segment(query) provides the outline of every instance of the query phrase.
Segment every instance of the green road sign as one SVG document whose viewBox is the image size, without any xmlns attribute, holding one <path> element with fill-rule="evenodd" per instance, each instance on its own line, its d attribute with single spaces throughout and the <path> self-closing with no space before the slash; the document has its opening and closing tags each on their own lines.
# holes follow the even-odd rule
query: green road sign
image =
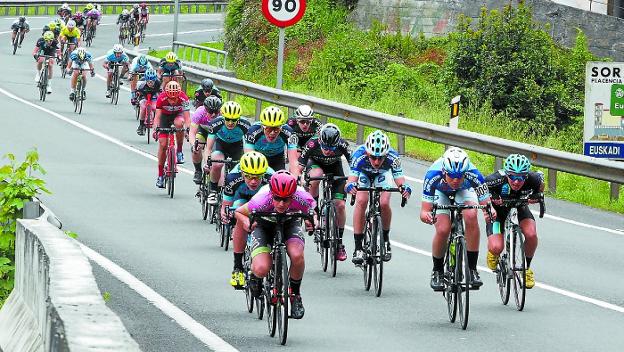
<svg viewBox="0 0 624 352">
<path fill-rule="evenodd" d="M 612 84 L 611 88 L 610 111 L 611 116 L 624 116 L 624 84 Z"/>
</svg>

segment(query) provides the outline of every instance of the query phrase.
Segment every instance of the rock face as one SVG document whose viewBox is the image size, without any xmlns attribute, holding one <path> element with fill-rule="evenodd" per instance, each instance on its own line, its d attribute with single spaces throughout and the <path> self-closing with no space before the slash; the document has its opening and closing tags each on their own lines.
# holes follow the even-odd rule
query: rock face
<svg viewBox="0 0 624 352">
<path fill-rule="evenodd" d="M 374 19 L 388 25 L 390 31 L 399 31 L 416 36 L 421 32 L 428 36 L 444 34 L 454 30 L 458 16 L 464 14 L 470 17 L 477 18 L 483 6 L 489 9 L 499 9 L 510 3 L 510 0 L 359 0 L 356 10 L 352 13 L 352 19 L 363 28 L 369 28 Z M 624 61 L 624 30 L 624 20 L 613 16 L 591 12 L 545 0 L 526 0 L 525 3 L 532 7 L 535 20 L 545 25 L 550 25 L 546 29 L 556 41 L 568 47 L 573 45 L 576 37 L 576 29 L 580 28 L 587 36 L 590 50 L 596 55 L 609 57 L 617 61 Z M 515 4 L 519 1 L 511 1 Z"/>
</svg>

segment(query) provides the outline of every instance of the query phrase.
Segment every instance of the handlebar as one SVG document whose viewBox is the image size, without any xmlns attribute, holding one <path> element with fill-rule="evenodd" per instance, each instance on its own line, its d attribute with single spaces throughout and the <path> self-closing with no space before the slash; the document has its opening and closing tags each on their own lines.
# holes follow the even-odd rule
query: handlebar
<svg viewBox="0 0 624 352">
<path fill-rule="evenodd" d="M 310 177 L 307 173 L 304 175 L 304 179 L 307 187 L 311 181 L 325 181 L 325 180 L 333 182 L 345 180 L 349 179 L 348 178 L 348 176 L 336 176 L 332 174 L 324 174 L 323 176 L 315 177 Z"/>
<path fill-rule="evenodd" d="M 207 164 L 217 163 L 221 163 L 226 164 L 229 166 L 231 166 L 235 165 L 239 163 L 239 160 L 233 160 L 230 158 L 229 157 L 225 159 L 212 160 L 211 157 L 208 157 L 207 160 Z"/>
<path fill-rule="evenodd" d="M 402 188 L 386 188 L 378 186 L 376 187 L 360 187 L 356 186 L 356 190 L 359 191 L 374 192 L 378 191 L 379 192 L 390 192 L 401 193 L 403 192 Z M 355 196 L 352 195 L 351 198 L 350 204 L 352 207 L 355 203 Z M 405 206 L 407 202 L 407 198 L 402 198 L 401 207 Z"/>
<path fill-rule="evenodd" d="M 296 212 L 285 213 L 273 212 L 265 212 L 253 211 L 249 216 L 251 224 L 258 218 L 263 217 L 273 218 L 277 220 L 290 219 L 294 219 L 299 218 L 311 221 L 313 221 L 314 213 L 305 213 L 300 211 Z"/>
<path fill-rule="evenodd" d="M 483 205 L 475 205 L 457 204 L 441 205 L 433 202 L 432 215 L 435 223 L 437 209 L 448 210 L 457 210 L 461 211 L 467 209 L 485 209 L 488 214 L 490 219 L 492 219 L 491 204 Z"/>
<path fill-rule="evenodd" d="M 154 130 L 157 132 L 168 133 L 166 134 L 172 133 L 186 131 L 186 128 L 179 128 L 175 127 L 165 128 L 158 127 Z"/>
<path fill-rule="evenodd" d="M 543 218 L 546 210 L 544 196 L 542 192 L 535 194 L 528 194 L 527 196 L 515 199 L 502 199 L 501 206 L 512 207 L 518 208 L 530 204 L 530 200 L 538 200 L 540 208 L 539 218 Z"/>
</svg>

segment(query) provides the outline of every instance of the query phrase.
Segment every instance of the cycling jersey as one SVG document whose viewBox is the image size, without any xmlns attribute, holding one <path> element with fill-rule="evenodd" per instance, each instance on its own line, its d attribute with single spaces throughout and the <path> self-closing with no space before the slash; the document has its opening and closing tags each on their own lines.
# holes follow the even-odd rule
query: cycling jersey
<svg viewBox="0 0 624 352">
<path fill-rule="evenodd" d="M 125 15 L 120 14 L 118 17 L 116 24 L 123 24 L 127 23 L 130 19 L 130 15 Z"/>
<path fill-rule="evenodd" d="M 280 133 L 272 143 L 268 141 L 264 133 L 263 126 L 258 122 L 250 126 L 250 128 L 244 138 L 245 142 L 244 148 L 257 151 L 268 157 L 276 156 L 284 153 L 284 147 L 286 146 L 288 150 L 293 150 L 297 148 L 297 137 L 293 130 L 286 125 L 283 125 Z"/>
<path fill-rule="evenodd" d="M 11 26 L 11 30 L 12 30 L 15 32 L 22 29 L 25 30 L 30 30 L 29 25 L 27 21 L 20 23 L 19 20 L 15 20 L 12 24 Z"/>
<path fill-rule="evenodd" d="M 264 185 L 250 200 L 247 204 L 248 209 L 250 213 L 254 211 L 263 212 L 272 212 L 276 210 L 273 205 L 272 194 L 269 185 Z M 295 212 L 300 211 L 306 213 L 315 208 L 316 203 L 313 197 L 302 187 L 298 186 L 296 191 L 293 196 L 289 206 L 286 212 Z"/>
<path fill-rule="evenodd" d="M 251 190 L 244 181 L 244 177 L 240 169 L 240 164 L 237 164 L 227 175 L 225 178 L 223 192 L 223 200 L 229 202 L 234 203 L 240 200 L 249 201 L 260 189 L 264 185 L 268 184 L 271 176 L 274 172 L 274 169 L 268 168 L 261 181 L 261 185 L 255 190 Z"/>
<path fill-rule="evenodd" d="M 443 158 L 438 158 L 431 166 L 426 173 L 423 185 L 422 201 L 432 203 L 437 200 L 436 197 L 436 191 L 440 192 L 448 197 L 460 191 L 474 189 L 479 202 L 486 200 L 490 197 L 489 191 L 484 178 L 480 171 L 470 162 L 468 169 L 464 174 L 464 180 L 460 187 L 456 189 L 451 188 L 446 182 L 443 171 Z"/>
<path fill-rule="evenodd" d="M 79 19 L 76 15 L 72 16 L 72 20 L 74 20 L 76 24 L 77 27 L 79 27 L 83 26 L 85 22 L 85 18 L 81 16 Z"/>
<path fill-rule="evenodd" d="M 76 27 L 72 30 L 69 30 L 68 27 L 63 27 L 60 34 L 68 39 L 73 38 L 79 39 L 81 34 L 80 30 Z"/>
<path fill-rule="evenodd" d="M 168 63 L 164 57 L 159 63 L 159 68 L 166 74 L 173 74 L 178 70 L 182 70 L 182 65 L 179 59 L 175 61 L 177 62 L 173 63 Z"/>
<path fill-rule="evenodd" d="M 245 119 L 241 118 L 237 120 L 237 124 L 233 129 L 229 129 L 226 127 L 224 118 L 220 115 L 219 117 L 210 121 L 206 127 L 205 127 L 209 134 L 207 138 L 212 139 L 216 139 L 229 144 L 234 143 L 241 142 L 248 131 L 250 127 L 250 122 Z M 200 128 L 204 128 L 202 125 Z"/>
<path fill-rule="evenodd" d="M 299 164 L 305 167 L 310 162 L 317 165 L 331 165 L 336 163 L 340 163 L 340 158 L 344 155 L 348 163 L 351 163 L 351 154 L 348 142 L 341 138 L 337 146 L 332 155 L 325 156 L 321 149 L 318 137 L 312 137 L 305 145 L 298 160 Z"/>
<path fill-rule="evenodd" d="M 136 91 L 138 95 L 146 98 L 149 93 L 151 95 L 151 99 L 152 101 L 156 101 L 160 92 L 160 81 L 156 80 L 153 86 L 154 87 L 149 87 L 149 86 L 146 81 L 140 81 L 137 83 L 137 87 Z"/>
<path fill-rule="evenodd" d="M 131 64 L 130 65 L 130 72 L 137 73 L 144 73 L 148 69 L 152 69 L 152 65 L 148 60 L 146 65 L 140 65 L 138 62 L 139 57 L 138 56 L 133 59 Z"/>
<path fill-rule="evenodd" d="M 147 7 L 140 9 L 140 13 L 141 17 L 147 17 L 149 14 L 149 8 Z"/>
<path fill-rule="evenodd" d="M 75 63 L 79 65 L 81 65 L 85 63 L 91 63 L 92 61 L 92 56 L 88 51 L 86 54 L 84 60 L 80 60 L 80 59 L 77 54 L 77 52 L 78 48 L 71 53 L 69 57 L 70 61 Z"/>
<path fill-rule="evenodd" d="M 101 13 L 97 10 L 96 9 L 92 9 L 86 13 L 86 17 L 91 18 L 89 19 L 99 20 L 100 16 L 101 18 Z"/>
<path fill-rule="evenodd" d="M 541 186 L 543 182 L 542 176 L 538 173 L 534 172 L 529 172 L 528 176 L 522 187 L 518 190 L 514 191 L 509 184 L 506 174 L 504 170 L 498 170 L 485 178 L 485 181 L 492 196 L 496 198 L 511 199 L 515 199 L 532 194 L 540 193 Z"/>
<path fill-rule="evenodd" d="M 364 145 L 360 145 L 353 153 L 351 157 L 350 172 L 350 176 L 359 176 L 364 175 L 370 179 L 383 174 L 390 172 L 393 178 L 397 178 L 403 176 L 403 173 L 399 154 L 391 147 L 382 164 L 379 168 L 374 168 L 371 164 Z"/>
<path fill-rule="evenodd" d="M 188 98 L 184 92 L 180 92 L 180 95 L 176 102 L 170 103 L 165 92 L 162 92 L 158 97 L 156 103 L 156 108 L 161 110 L 163 115 L 177 115 L 181 113 L 190 109 L 189 102 Z"/>
<path fill-rule="evenodd" d="M 121 56 L 117 57 L 113 51 L 112 49 L 107 52 L 106 56 L 105 61 L 109 63 L 127 63 L 129 62 L 129 58 L 127 54 L 122 52 Z"/>
<path fill-rule="evenodd" d="M 212 115 L 207 112 L 206 107 L 202 105 L 194 112 L 191 118 L 191 123 L 194 125 L 207 125 L 212 119 Z M 219 115 L 217 113 L 217 115 L 215 117 Z"/>
<path fill-rule="evenodd" d="M 56 55 L 58 48 L 58 41 L 55 39 L 51 41 L 49 45 L 46 42 L 43 38 L 44 37 L 40 37 L 37 41 L 36 46 L 36 52 L 40 54 L 43 54 L 49 56 L 56 56 Z"/>
<path fill-rule="evenodd" d="M 200 87 L 196 89 L 194 96 L 194 104 L 196 108 L 200 107 L 203 103 L 206 98 L 206 96 L 201 87 Z M 220 93 L 220 91 L 217 87 L 213 87 L 213 88 L 210 95 L 218 97 L 219 99 L 223 99 Z"/>
<path fill-rule="evenodd" d="M 298 147 L 299 149 L 303 148 L 308 140 L 319 132 L 321 127 L 322 127 L 322 123 L 317 119 L 312 119 L 311 122 L 310 127 L 308 132 L 302 131 L 298 123 L 296 118 L 289 118 L 287 123 L 290 128 L 294 131 L 298 138 Z"/>
</svg>

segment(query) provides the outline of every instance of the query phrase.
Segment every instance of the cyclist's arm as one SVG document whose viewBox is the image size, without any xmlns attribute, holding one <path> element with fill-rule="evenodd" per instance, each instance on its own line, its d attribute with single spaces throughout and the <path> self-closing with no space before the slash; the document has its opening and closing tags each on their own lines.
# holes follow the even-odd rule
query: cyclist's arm
<svg viewBox="0 0 624 352">
<path fill-rule="evenodd" d="M 242 225 L 244 229 L 250 229 L 250 221 L 249 217 L 250 211 L 249 213 L 248 204 L 250 203 L 247 203 L 240 207 L 236 210 L 234 215 L 238 223 Z"/>
<path fill-rule="evenodd" d="M 159 108 L 157 108 L 155 113 L 154 122 L 154 126 L 156 126 L 158 128 L 160 125 L 160 121 L 162 113 L 162 110 Z"/>
<path fill-rule="evenodd" d="M 433 203 L 425 201 L 422 201 L 421 204 L 420 220 L 424 223 L 431 224 L 433 223 L 433 216 L 432 211 L 433 207 Z"/>
</svg>

